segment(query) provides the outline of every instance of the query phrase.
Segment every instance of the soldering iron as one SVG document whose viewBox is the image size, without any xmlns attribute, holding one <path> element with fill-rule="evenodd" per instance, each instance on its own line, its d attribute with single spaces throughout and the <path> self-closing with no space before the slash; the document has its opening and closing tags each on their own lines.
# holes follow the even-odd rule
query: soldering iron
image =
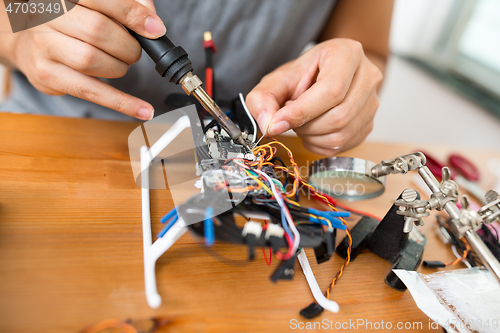
<svg viewBox="0 0 500 333">
<path fill-rule="evenodd" d="M 129 29 L 130 34 L 137 40 L 145 51 L 156 64 L 155 70 L 163 77 L 175 84 L 180 84 L 187 95 L 193 95 L 200 103 L 230 136 L 234 141 L 244 146 L 246 149 L 251 150 L 247 142 L 243 139 L 241 130 L 237 127 L 206 92 L 202 87 L 202 81 L 193 72 L 192 64 L 186 52 L 182 47 L 174 45 L 166 35 L 156 39 L 149 39 L 141 36 Z"/>
</svg>

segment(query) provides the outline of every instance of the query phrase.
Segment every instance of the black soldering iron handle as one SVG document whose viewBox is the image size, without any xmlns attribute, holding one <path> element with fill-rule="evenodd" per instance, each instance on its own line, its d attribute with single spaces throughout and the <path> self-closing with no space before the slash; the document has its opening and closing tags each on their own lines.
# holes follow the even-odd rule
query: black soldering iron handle
<svg viewBox="0 0 500 333">
<path fill-rule="evenodd" d="M 137 40 L 145 51 L 156 64 L 155 70 L 163 77 L 164 77 L 172 83 L 179 84 L 180 79 L 189 72 L 193 71 L 192 65 L 185 50 L 182 47 L 174 45 L 166 35 L 163 36 L 157 39 L 149 39 L 142 36 L 129 29 L 126 30 Z"/>
</svg>

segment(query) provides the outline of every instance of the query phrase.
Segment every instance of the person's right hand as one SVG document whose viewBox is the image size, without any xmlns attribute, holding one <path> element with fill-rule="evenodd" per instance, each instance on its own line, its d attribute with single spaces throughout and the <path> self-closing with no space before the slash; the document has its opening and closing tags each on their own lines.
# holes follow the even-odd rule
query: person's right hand
<svg viewBox="0 0 500 333">
<path fill-rule="evenodd" d="M 131 65 L 139 61 L 142 51 L 141 46 L 121 25 L 125 26 L 145 37 L 155 39 L 166 33 L 165 25 L 156 14 L 153 0 L 80 0 L 77 6 L 62 16 L 47 23 L 18 33 L 13 50 L 13 58 L 15 66 L 26 76 L 33 86 L 42 92 L 51 95 L 72 95 L 146 121 L 153 117 L 154 109 L 149 103 L 120 91 L 96 78 L 116 78 L 124 76 Z"/>
</svg>

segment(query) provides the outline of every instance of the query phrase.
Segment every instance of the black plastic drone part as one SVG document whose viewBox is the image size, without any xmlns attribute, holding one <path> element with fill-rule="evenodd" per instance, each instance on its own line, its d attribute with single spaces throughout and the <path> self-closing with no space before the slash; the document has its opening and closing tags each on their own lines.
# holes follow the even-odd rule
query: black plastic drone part
<svg viewBox="0 0 500 333">
<path fill-rule="evenodd" d="M 404 291 L 407 289 L 405 285 L 392 270 L 393 269 L 402 269 L 410 271 L 416 270 L 421 263 L 424 247 L 409 238 L 409 234 L 403 232 L 403 227 L 405 222 L 403 216 L 397 214 L 398 207 L 394 204 L 380 223 L 376 220 L 370 217 L 364 216 L 351 231 L 352 243 L 351 262 L 365 249 L 369 250 L 384 259 L 388 261 L 393 265 L 385 280 L 388 285 L 399 291 Z M 344 258 L 347 258 L 348 240 L 346 236 L 336 249 L 337 254 Z M 419 194 L 417 199 L 421 199 Z M 401 195 L 398 199 L 402 199 Z"/>
<path fill-rule="evenodd" d="M 308 319 L 311 319 L 317 316 L 323 312 L 324 310 L 325 309 L 318 304 L 314 302 L 308 306 L 300 311 L 300 315 L 301 315 Z"/>
</svg>

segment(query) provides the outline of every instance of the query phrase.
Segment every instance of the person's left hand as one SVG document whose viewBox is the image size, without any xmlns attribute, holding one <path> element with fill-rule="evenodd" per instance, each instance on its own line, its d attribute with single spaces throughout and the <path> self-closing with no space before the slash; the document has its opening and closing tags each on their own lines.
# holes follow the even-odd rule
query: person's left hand
<svg viewBox="0 0 500 333">
<path fill-rule="evenodd" d="M 304 146 L 314 153 L 330 156 L 360 144 L 372 130 L 374 117 L 379 104 L 377 89 L 383 78 L 381 71 L 365 56 L 361 43 L 348 39 L 332 39 L 317 45 L 296 59 L 283 65 L 263 78 L 259 84 L 247 95 L 246 102 L 250 111 L 264 133 L 268 127 L 268 135 L 275 136 L 292 128 L 302 139 Z"/>
</svg>

